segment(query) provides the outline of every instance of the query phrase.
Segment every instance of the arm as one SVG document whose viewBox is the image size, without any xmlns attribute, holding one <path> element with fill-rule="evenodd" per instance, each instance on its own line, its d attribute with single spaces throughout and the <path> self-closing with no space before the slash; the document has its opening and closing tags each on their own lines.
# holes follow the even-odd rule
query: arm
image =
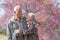
<svg viewBox="0 0 60 40">
<path fill-rule="evenodd" d="M 12 26 L 10 22 L 7 27 L 7 40 L 12 40 L 12 35 L 10 26 L 11 27 Z"/>
</svg>

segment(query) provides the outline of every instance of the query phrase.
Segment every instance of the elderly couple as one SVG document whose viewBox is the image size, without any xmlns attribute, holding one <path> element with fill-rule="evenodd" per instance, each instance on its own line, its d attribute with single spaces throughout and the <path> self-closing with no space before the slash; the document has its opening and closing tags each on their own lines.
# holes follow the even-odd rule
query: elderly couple
<svg viewBox="0 0 60 40">
<path fill-rule="evenodd" d="M 23 16 L 22 15 L 22 10 L 20 6 L 18 5 L 14 7 L 14 16 L 9 20 L 7 28 L 7 40 L 38 40 L 39 39 L 37 34 L 37 30 L 35 26 L 36 24 L 38 27 L 39 23 L 34 19 L 34 14 L 33 13 L 29 13 L 28 16 L 29 17 Z"/>
</svg>

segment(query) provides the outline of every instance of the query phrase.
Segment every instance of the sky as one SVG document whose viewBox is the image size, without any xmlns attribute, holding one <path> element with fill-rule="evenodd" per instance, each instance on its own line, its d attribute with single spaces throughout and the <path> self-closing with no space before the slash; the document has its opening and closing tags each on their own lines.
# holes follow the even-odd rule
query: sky
<svg viewBox="0 0 60 40">
<path fill-rule="evenodd" d="M 5 12 L 3 8 L 1 6 L 0 9 L 0 17 L 2 17 L 3 16 Z M 4 1 L 5 0 L 0 0 L 0 6 Z"/>
<path fill-rule="evenodd" d="M 0 8 L 0 17 L 2 17 L 3 16 L 5 12 L 3 8 Z"/>
<path fill-rule="evenodd" d="M 57 5 L 58 4 L 58 7 L 60 7 L 60 0 L 55 0 L 55 5 Z M 59 3 L 59 4 L 58 3 Z"/>
</svg>

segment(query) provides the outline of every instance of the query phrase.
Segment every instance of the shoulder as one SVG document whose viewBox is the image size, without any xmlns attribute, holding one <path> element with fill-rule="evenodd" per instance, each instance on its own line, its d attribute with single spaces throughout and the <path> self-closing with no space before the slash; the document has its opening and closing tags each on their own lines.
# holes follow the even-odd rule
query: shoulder
<svg viewBox="0 0 60 40">
<path fill-rule="evenodd" d="M 15 22 L 14 16 L 13 16 L 9 19 L 8 24 L 11 24 Z"/>
<path fill-rule="evenodd" d="M 14 16 L 12 16 L 12 18 L 8 21 L 12 22 L 15 22 Z"/>
<path fill-rule="evenodd" d="M 22 19 L 25 20 L 26 20 L 26 16 L 22 16 Z"/>
</svg>

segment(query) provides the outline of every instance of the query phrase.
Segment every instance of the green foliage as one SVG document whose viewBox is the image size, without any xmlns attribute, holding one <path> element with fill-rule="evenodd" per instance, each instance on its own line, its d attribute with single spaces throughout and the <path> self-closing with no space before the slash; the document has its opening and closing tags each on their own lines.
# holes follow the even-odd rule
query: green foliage
<svg viewBox="0 0 60 40">
<path fill-rule="evenodd" d="M 6 35 L 6 29 L 1 29 L 0 32 L 0 34 Z"/>
</svg>

